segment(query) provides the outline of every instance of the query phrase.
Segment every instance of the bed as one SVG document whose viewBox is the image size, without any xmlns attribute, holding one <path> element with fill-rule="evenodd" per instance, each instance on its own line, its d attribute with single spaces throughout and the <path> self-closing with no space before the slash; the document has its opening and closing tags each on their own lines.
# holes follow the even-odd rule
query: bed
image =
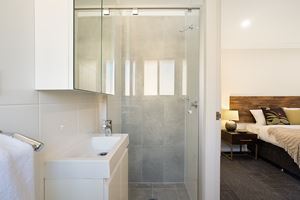
<svg viewBox="0 0 300 200">
<path fill-rule="evenodd" d="M 263 107 L 287 107 L 300 108 L 300 97 L 291 97 L 251 96 L 230 96 L 230 109 L 235 110 L 239 110 L 240 119 L 239 123 L 245 123 L 247 131 L 258 134 L 258 156 L 263 159 L 269 162 L 297 178 L 300 178 L 300 169 L 298 165 L 294 161 L 290 155 L 282 148 L 280 146 L 278 142 L 274 136 L 268 134 L 268 130 L 272 128 L 282 127 L 292 129 L 300 129 L 300 125 L 259 125 L 255 124 L 255 121 L 249 110 L 258 108 Z M 247 146 L 252 152 L 255 147 L 253 146 Z"/>
</svg>

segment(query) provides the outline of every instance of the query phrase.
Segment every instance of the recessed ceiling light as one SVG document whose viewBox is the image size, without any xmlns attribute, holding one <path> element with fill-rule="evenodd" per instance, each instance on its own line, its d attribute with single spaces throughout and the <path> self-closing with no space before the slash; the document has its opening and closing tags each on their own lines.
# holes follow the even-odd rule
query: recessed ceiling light
<svg viewBox="0 0 300 200">
<path fill-rule="evenodd" d="M 103 9 L 103 15 L 110 15 L 110 10 L 108 9 Z"/>
<path fill-rule="evenodd" d="M 251 20 L 247 19 L 246 19 L 242 21 L 241 26 L 243 28 L 247 28 L 251 26 Z"/>
<path fill-rule="evenodd" d="M 134 8 L 133 10 L 132 8 L 132 15 L 138 15 L 139 14 L 138 9 Z"/>
</svg>

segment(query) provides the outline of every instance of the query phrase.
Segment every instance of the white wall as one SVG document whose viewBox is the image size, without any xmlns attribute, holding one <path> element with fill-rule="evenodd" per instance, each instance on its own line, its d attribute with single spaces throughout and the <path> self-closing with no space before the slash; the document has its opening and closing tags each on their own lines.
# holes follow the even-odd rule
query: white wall
<svg viewBox="0 0 300 200">
<path fill-rule="evenodd" d="M 99 118 L 105 117 L 102 110 L 103 106 L 98 105 L 104 103 L 103 97 L 90 93 L 59 91 L 61 92 L 38 92 L 34 90 L 34 7 L 33 0 L 26 1 L 18 0 L 0 1 L 0 28 L 1 26 L 0 45 L 0 130 L 10 132 L 19 132 L 31 137 L 41 140 L 45 143 L 45 149 L 41 152 L 36 154 L 38 160 L 50 154 L 63 152 L 65 147 L 69 147 L 80 135 L 97 131 L 99 123 Z M 37 200 L 41 199 L 42 194 L 40 193 L 43 187 L 42 182 L 37 182 L 40 188 Z M 42 173 L 42 165 L 37 165 L 37 172 Z M 61 145 L 66 143 L 66 146 Z"/>
<path fill-rule="evenodd" d="M 298 10 L 300 7 L 300 1 L 296 0 L 253 0 L 249 1 L 245 0 L 223 0 L 222 11 L 222 77 L 222 108 L 229 108 L 229 96 L 234 95 L 250 96 L 255 95 L 286 96 L 291 95 L 300 96 L 300 86 L 297 82 L 300 71 L 300 13 Z M 245 29 L 240 26 L 244 19 L 251 19 L 251 25 Z"/>
<path fill-rule="evenodd" d="M 300 90 L 299 78 L 300 70 L 300 49 L 261 49 L 259 50 L 256 49 L 252 50 L 222 50 L 222 101 L 223 107 L 228 108 L 229 104 L 229 96 L 232 95 L 250 95 L 281 96 L 300 96 Z"/>
<path fill-rule="evenodd" d="M 300 4 L 300 0 L 222 0 L 222 49 L 242 49 L 273 48 L 300 48 L 300 11 L 299 13 Z M 249 19 L 251 24 L 248 27 L 242 28 L 240 24 Z"/>
</svg>

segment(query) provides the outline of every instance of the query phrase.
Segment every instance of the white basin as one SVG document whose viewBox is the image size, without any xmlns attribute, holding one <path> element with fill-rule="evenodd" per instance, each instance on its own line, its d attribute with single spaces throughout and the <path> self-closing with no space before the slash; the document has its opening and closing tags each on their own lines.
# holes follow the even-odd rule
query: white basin
<svg viewBox="0 0 300 200">
<path fill-rule="evenodd" d="M 117 136 L 100 136 L 98 137 L 93 137 L 91 140 L 91 144 L 93 149 L 94 149 L 100 153 L 105 152 L 111 152 L 109 151 L 113 150 L 114 146 L 120 141 L 121 137 Z"/>
<path fill-rule="evenodd" d="M 118 162 L 126 151 L 129 143 L 128 134 L 112 134 L 112 136 L 108 136 L 92 134 L 92 135 L 84 139 L 78 143 L 68 152 L 63 155 L 57 155 L 56 159 L 55 157 L 45 161 L 45 179 L 71 179 L 75 178 L 90 179 L 98 179 L 109 178 L 116 167 Z M 99 155 L 102 153 L 108 153 L 106 154 Z"/>
</svg>

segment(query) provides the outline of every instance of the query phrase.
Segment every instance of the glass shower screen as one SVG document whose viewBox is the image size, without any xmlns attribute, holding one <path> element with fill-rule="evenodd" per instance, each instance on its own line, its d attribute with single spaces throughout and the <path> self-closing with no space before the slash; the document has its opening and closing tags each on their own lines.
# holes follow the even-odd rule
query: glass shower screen
<svg viewBox="0 0 300 200">
<path fill-rule="evenodd" d="M 103 51 L 103 60 L 113 61 L 116 74 L 115 81 L 115 96 L 108 96 L 108 118 L 114 121 L 114 132 L 128 133 L 130 138 L 129 151 L 129 181 L 136 183 L 168 183 L 181 185 L 193 200 L 197 198 L 198 170 L 198 106 L 191 106 L 197 103 L 198 99 L 199 37 L 199 10 L 173 9 L 140 9 L 136 10 L 120 9 L 109 9 L 103 17 L 103 37 L 114 42 Z"/>
</svg>

